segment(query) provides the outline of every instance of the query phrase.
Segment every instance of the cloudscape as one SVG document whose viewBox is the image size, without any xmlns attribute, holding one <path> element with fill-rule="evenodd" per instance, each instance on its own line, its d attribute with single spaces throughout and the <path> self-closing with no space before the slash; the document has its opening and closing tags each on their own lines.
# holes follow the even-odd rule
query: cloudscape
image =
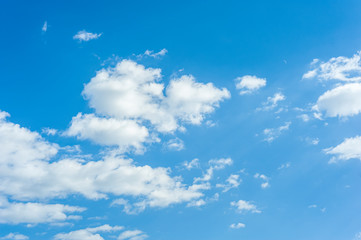
<svg viewBox="0 0 361 240">
<path fill-rule="evenodd" d="M 361 1 L 334 1 L 232 1 L 39 1 L 5 0 L 0 2 L 0 67 L 0 240 L 214 240 L 361 240 Z"/>
</svg>

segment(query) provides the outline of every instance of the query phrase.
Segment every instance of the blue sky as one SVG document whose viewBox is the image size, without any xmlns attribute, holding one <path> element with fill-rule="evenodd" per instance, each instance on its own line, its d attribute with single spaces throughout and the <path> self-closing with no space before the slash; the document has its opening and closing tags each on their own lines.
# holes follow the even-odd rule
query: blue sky
<svg viewBox="0 0 361 240">
<path fill-rule="evenodd" d="M 197 240 L 201 239 L 294 240 L 354 240 L 361 239 L 361 180 L 361 14 L 360 1 L 162 1 L 4 1 L 0 2 L 0 63 L 1 69 L 0 86 L 0 239 L 111 240 Z"/>
</svg>

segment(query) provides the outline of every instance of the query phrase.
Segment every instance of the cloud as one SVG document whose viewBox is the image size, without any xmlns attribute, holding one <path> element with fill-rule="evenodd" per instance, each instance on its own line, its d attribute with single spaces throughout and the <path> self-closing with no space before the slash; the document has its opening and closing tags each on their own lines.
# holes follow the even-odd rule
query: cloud
<svg viewBox="0 0 361 240">
<path fill-rule="evenodd" d="M 16 233 L 9 233 L 9 234 L 3 237 L 0 237 L 0 239 L 9 240 L 25 240 L 29 239 L 29 237 L 22 234 Z"/>
<path fill-rule="evenodd" d="M 215 170 L 219 170 L 223 169 L 227 166 L 229 166 L 233 164 L 233 160 L 230 158 L 222 158 L 220 159 L 213 159 L 208 162 L 210 166 L 203 175 L 204 176 L 200 177 L 194 179 L 194 183 L 201 182 L 208 182 L 212 179 L 214 171 Z"/>
<path fill-rule="evenodd" d="M 99 34 L 95 33 L 91 33 L 84 30 L 81 30 L 83 31 L 79 31 L 75 36 L 74 34 L 73 39 L 76 39 L 80 41 L 80 42 L 84 41 L 88 41 L 99 38 L 102 34 L 102 33 Z"/>
<path fill-rule="evenodd" d="M 325 112 L 325 117 L 345 117 L 357 115 L 361 112 L 361 83 L 351 83 L 343 85 L 334 88 L 326 92 L 319 97 L 316 104 L 313 109 L 320 112 Z"/>
<path fill-rule="evenodd" d="M 161 81 L 161 69 L 147 68 L 130 60 L 122 60 L 113 68 L 102 69 L 86 84 L 82 93 L 85 99 L 89 101 L 90 107 L 96 110 L 96 114 L 84 114 L 80 113 L 74 118 L 68 131 L 68 135 L 75 135 L 82 139 L 89 139 L 103 145 L 117 145 L 124 149 L 131 147 L 140 148 L 144 142 L 152 142 L 147 136 L 159 133 L 172 133 L 177 130 L 184 130 L 183 124 L 199 125 L 207 115 L 211 113 L 218 107 L 220 102 L 230 97 L 230 92 L 226 88 L 221 89 L 217 88 L 211 83 L 204 84 L 196 82 L 193 76 L 187 75 L 171 79 L 166 89 Z"/>
<path fill-rule="evenodd" d="M 63 221 L 73 219 L 74 216 L 68 216 L 67 213 L 80 212 L 86 210 L 83 208 L 71 206 L 60 204 L 50 204 L 32 203 L 28 202 L 26 203 L 12 202 L 8 202 L 6 198 L 0 197 L 0 223 L 8 223 L 12 224 L 27 223 L 34 224 L 43 223 L 47 223 Z"/>
<path fill-rule="evenodd" d="M 254 178 L 263 180 L 263 184 L 262 182 L 261 186 L 263 189 L 270 187 L 270 186 L 269 182 L 270 178 L 263 174 L 256 173 L 254 176 Z"/>
<path fill-rule="evenodd" d="M 113 227 L 107 224 L 106 225 L 98 226 L 100 227 L 82 229 L 74 231 L 67 233 L 62 233 L 58 234 L 53 238 L 56 240 L 104 240 L 104 238 L 99 235 L 98 232 L 110 232 L 119 231 L 125 228 L 121 226 L 115 226 Z"/>
<path fill-rule="evenodd" d="M 117 240 L 142 240 L 147 238 L 148 236 L 146 234 L 139 230 L 129 230 L 122 233 L 118 236 Z"/>
<path fill-rule="evenodd" d="M 329 162 L 330 163 L 335 163 L 341 161 L 345 161 L 351 159 L 357 159 L 361 160 L 361 136 L 357 136 L 352 138 L 347 138 L 340 144 L 335 147 L 324 149 L 325 154 L 334 155 Z"/>
<path fill-rule="evenodd" d="M 259 89 L 265 86 L 266 86 L 266 79 L 264 78 L 259 78 L 255 76 L 248 75 L 244 75 L 246 76 L 236 78 L 236 89 L 241 90 L 240 93 L 240 95 L 249 94 L 253 93 Z"/>
<path fill-rule="evenodd" d="M 283 164 L 279 167 L 278 166 L 278 170 L 280 170 L 288 168 L 291 166 L 291 163 L 288 162 Z"/>
<path fill-rule="evenodd" d="M 227 192 L 228 191 L 232 188 L 237 188 L 240 184 L 242 181 L 242 180 L 239 175 L 233 174 L 232 174 L 227 178 L 226 183 L 227 184 L 217 184 L 216 187 L 219 187 L 224 188 L 223 192 Z"/>
<path fill-rule="evenodd" d="M 279 105 L 277 104 L 281 101 L 283 101 L 287 98 L 280 92 L 276 93 L 271 97 L 268 97 L 266 102 L 264 102 L 262 103 L 263 107 L 259 108 L 257 108 L 257 111 L 261 111 L 260 110 L 264 111 L 268 111 L 273 109 Z"/>
<path fill-rule="evenodd" d="M 0 195 L 8 196 L 12 199 L 23 201 L 62 198 L 72 194 L 78 194 L 90 199 L 107 198 L 108 195 L 130 197 L 136 198 L 138 202 L 142 202 L 147 207 L 166 207 L 172 204 L 192 201 L 203 196 L 200 186 L 187 186 L 180 182 L 179 178 L 171 178 L 169 168 L 153 168 L 147 165 L 141 166 L 135 165 L 131 159 L 127 159 L 115 152 L 105 152 L 101 160 L 83 159 L 79 156 L 72 158 L 71 155 L 64 158 L 56 156 L 60 147 L 46 141 L 38 134 L 6 120 L 7 113 L 0 111 Z M 39 208 L 43 205 L 17 203 L 8 207 L 23 209 L 29 207 Z M 73 208 L 57 205 L 49 205 L 46 209 L 59 212 L 63 210 L 72 211 Z M 57 214 L 61 219 L 65 219 L 65 215 Z M 5 208 L 2 214 L 9 214 Z M 21 220 L 13 220 L 17 223 Z"/>
<path fill-rule="evenodd" d="M 319 80 L 337 80 L 346 82 L 350 82 L 361 81 L 361 60 L 360 62 L 361 55 L 361 51 L 359 51 L 350 58 L 342 56 L 330 58 L 327 62 L 321 62 L 315 59 L 311 64 L 312 69 L 303 75 L 304 79 L 316 78 Z"/>
<path fill-rule="evenodd" d="M 145 56 L 156 58 L 158 58 L 162 56 L 165 56 L 168 52 L 168 50 L 164 48 L 158 52 L 157 51 L 155 54 L 153 50 L 147 50 L 142 54 L 137 55 L 138 58 L 141 58 Z"/>
<path fill-rule="evenodd" d="M 263 130 L 263 133 L 265 137 L 264 140 L 265 141 L 269 142 L 269 143 L 273 141 L 280 136 L 283 132 L 288 130 L 291 124 L 291 122 L 285 122 L 285 124 L 277 128 L 268 128 Z"/>
<path fill-rule="evenodd" d="M 58 132 L 58 130 L 50 128 L 43 128 L 41 132 L 41 133 L 45 134 L 49 136 L 53 136 L 57 134 Z"/>
<path fill-rule="evenodd" d="M 47 32 L 48 26 L 47 21 L 45 21 L 42 27 L 42 32 Z"/>
<path fill-rule="evenodd" d="M 199 207 L 204 205 L 207 203 L 202 199 L 198 199 L 200 200 L 193 201 L 187 204 L 187 207 Z"/>
<path fill-rule="evenodd" d="M 180 151 L 184 149 L 184 143 L 181 139 L 177 138 L 169 140 L 166 144 L 167 149 L 175 151 Z"/>
<path fill-rule="evenodd" d="M 69 128 L 65 133 L 65 135 L 70 136 L 75 136 L 79 139 L 83 140 L 88 139 L 100 145 L 117 146 L 125 151 L 131 148 L 139 150 L 143 148 L 143 143 L 147 140 L 149 133 L 146 127 L 139 125 L 136 121 L 132 120 L 120 120 L 112 118 L 97 117 L 93 114 L 84 114 L 78 113 L 78 115 L 72 118 L 71 124 Z"/>
<path fill-rule="evenodd" d="M 235 229 L 245 228 L 245 224 L 241 223 L 234 223 L 230 225 L 230 228 Z"/>
<path fill-rule="evenodd" d="M 198 168 L 200 167 L 199 160 L 200 159 L 196 158 L 194 159 L 189 162 L 187 162 L 187 161 L 183 163 L 183 166 L 188 170 L 190 170 L 194 168 Z"/>
<path fill-rule="evenodd" d="M 247 212 L 256 213 L 261 213 L 261 211 L 257 209 L 257 207 L 253 204 L 249 202 L 243 200 L 239 200 L 239 201 L 236 202 L 236 201 L 231 202 L 231 206 L 236 207 L 237 211 L 241 213 Z"/>
</svg>

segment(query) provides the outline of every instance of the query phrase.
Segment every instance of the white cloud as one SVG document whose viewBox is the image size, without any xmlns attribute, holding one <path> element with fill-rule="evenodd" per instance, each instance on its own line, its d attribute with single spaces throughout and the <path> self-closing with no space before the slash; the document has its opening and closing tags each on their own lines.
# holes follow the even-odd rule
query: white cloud
<svg viewBox="0 0 361 240">
<path fill-rule="evenodd" d="M 12 202 L 8 202 L 3 196 L 0 200 L 0 223 L 8 223 L 12 224 L 27 223 L 34 224 L 43 223 L 47 223 L 63 221 L 74 219 L 74 216 L 68 216 L 67 213 L 80 212 L 86 210 L 83 208 L 65 205 L 59 204 L 50 204 L 32 203 L 28 202 L 26 203 Z"/>
<path fill-rule="evenodd" d="M 291 125 L 291 122 L 285 122 L 285 124 L 277 128 L 268 128 L 263 130 L 264 137 L 265 135 L 264 141 L 271 142 L 273 141 L 281 135 L 284 131 L 288 130 L 290 125 Z"/>
<path fill-rule="evenodd" d="M 44 134 L 48 135 L 49 136 L 53 136 L 57 134 L 58 132 L 58 130 L 50 128 L 43 128 L 41 132 Z"/>
<path fill-rule="evenodd" d="M 248 212 L 257 213 L 261 213 L 261 211 L 257 209 L 257 207 L 253 204 L 247 201 L 242 200 L 236 201 L 231 202 L 231 206 L 237 207 L 235 208 L 241 213 Z"/>
<path fill-rule="evenodd" d="M 243 223 L 234 223 L 230 225 L 230 228 L 235 229 L 245 228 L 245 224 Z"/>
<path fill-rule="evenodd" d="M 242 90 L 240 91 L 240 95 L 249 94 L 250 94 L 265 86 L 266 86 L 266 79 L 264 78 L 259 78 L 255 76 L 248 75 L 244 75 L 246 76 L 236 78 L 236 89 Z"/>
<path fill-rule="evenodd" d="M 201 182 L 208 182 L 212 179 L 214 171 L 215 170 L 219 170 L 223 169 L 227 166 L 229 166 L 233 164 L 233 162 L 231 158 L 222 158 L 220 159 L 213 159 L 208 162 L 210 166 L 203 175 L 204 176 L 200 177 L 194 179 L 194 183 Z"/>
<path fill-rule="evenodd" d="M 351 159 L 357 159 L 361 160 L 361 136 L 357 136 L 352 138 L 347 138 L 340 144 L 335 147 L 327 148 L 329 149 L 324 149 L 325 153 L 330 155 L 334 155 L 335 156 L 331 158 L 330 163 L 334 163 L 340 161 L 345 161 Z"/>
<path fill-rule="evenodd" d="M 128 119 L 135 120 L 143 124 L 150 123 L 157 131 L 165 133 L 173 132 L 181 127 L 180 123 L 196 124 L 200 124 L 208 113 L 212 113 L 221 101 L 230 97 L 230 93 L 225 88 L 221 89 L 214 87 L 212 83 L 205 84 L 195 82 L 194 76 L 185 75 L 177 79 L 172 79 L 165 91 L 166 95 L 163 94 L 164 89 L 164 85 L 158 82 L 161 80 L 161 69 L 146 68 L 142 65 L 130 60 L 123 60 L 117 64 L 115 68 L 103 69 L 97 72 L 96 76 L 85 86 L 83 93 L 84 97 L 89 100 L 90 106 L 95 109 L 98 114 L 120 119 Z"/>
<path fill-rule="evenodd" d="M 106 198 L 110 194 L 114 196 L 123 196 L 139 198 L 148 207 L 165 207 L 171 204 L 193 201 L 203 196 L 202 188 L 198 186 L 187 186 L 181 183 L 179 178 L 171 178 L 169 168 L 153 168 L 147 165 L 141 166 L 135 165 L 131 159 L 126 159 L 115 152 L 105 153 L 101 160 L 95 161 L 69 157 L 58 160 L 54 157 L 57 153 L 59 146 L 47 142 L 37 133 L 7 121 L 5 118 L 8 114 L 0 111 L 0 157 L 0 194 L 16 200 L 38 200 L 65 197 L 71 194 L 79 194 L 90 199 Z M 51 210 L 72 209 L 56 205 L 47 207 Z M 32 203 L 28 205 L 17 204 L 12 207 L 23 208 L 27 206 L 37 207 L 38 205 Z M 65 217 L 61 214 L 55 216 Z"/>
<path fill-rule="evenodd" d="M 22 234 L 16 233 L 9 233 L 9 234 L 3 237 L 0 237 L 0 239 L 9 240 L 25 240 L 29 239 L 29 237 Z"/>
<path fill-rule="evenodd" d="M 123 206 L 123 211 L 127 214 L 131 215 L 138 214 L 143 211 L 145 210 L 146 206 L 145 202 L 139 202 L 132 204 L 127 200 L 122 198 L 114 200 L 111 204 L 111 206 Z"/>
<path fill-rule="evenodd" d="M 361 55 L 361 51 L 359 51 L 350 58 L 344 56 L 334 57 L 330 59 L 326 62 L 313 61 L 310 65 L 314 68 L 303 75 L 304 79 L 316 78 L 320 80 L 336 80 L 349 82 L 356 81 L 361 81 L 361 60 L 360 62 Z"/>
<path fill-rule="evenodd" d="M 187 204 L 187 207 L 199 207 L 204 205 L 207 203 L 202 199 L 198 199 L 200 200 L 193 201 Z"/>
<path fill-rule="evenodd" d="M 264 111 L 268 111 L 273 109 L 279 105 L 277 104 L 281 101 L 283 101 L 287 98 L 280 92 L 276 93 L 271 97 L 268 97 L 266 102 L 264 102 L 262 103 L 263 107 L 259 108 L 257 108 L 258 111 L 262 110 Z"/>
<path fill-rule="evenodd" d="M 147 238 L 148 236 L 146 234 L 139 230 L 129 230 L 122 233 L 118 236 L 117 240 L 142 240 Z"/>
<path fill-rule="evenodd" d="M 291 165 L 292 164 L 288 162 L 289 163 L 282 164 L 279 168 L 278 166 L 278 170 L 289 168 Z"/>
<path fill-rule="evenodd" d="M 263 174 L 256 173 L 254 176 L 254 178 L 263 180 L 264 181 L 261 185 L 262 188 L 264 189 L 270 187 L 270 186 L 269 182 L 270 178 Z"/>
<path fill-rule="evenodd" d="M 224 188 L 223 192 L 227 192 L 228 191 L 232 188 L 237 188 L 240 184 L 242 181 L 242 180 L 239 175 L 233 174 L 232 174 L 227 178 L 226 183 L 227 184 L 217 184 L 216 187 L 219 187 Z"/>
<path fill-rule="evenodd" d="M 120 120 L 112 118 L 102 118 L 98 117 L 93 114 L 82 114 L 80 113 L 71 120 L 71 125 L 65 134 L 69 136 L 77 136 L 78 139 L 88 139 L 92 141 L 101 145 L 117 145 L 121 149 L 125 151 L 131 148 L 134 148 L 140 151 L 143 147 L 142 143 L 146 141 L 149 135 L 147 128 L 139 125 L 136 121 L 132 120 Z"/>
<path fill-rule="evenodd" d="M 357 115 L 361 112 L 361 83 L 351 83 L 342 85 L 335 88 L 326 92 L 319 97 L 317 102 L 313 109 L 317 111 L 324 112 L 326 117 L 345 117 Z"/>
<path fill-rule="evenodd" d="M 163 56 L 165 56 L 168 52 L 168 50 L 164 48 L 158 52 L 154 53 L 154 51 L 152 50 L 146 50 L 144 53 L 144 54 L 137 55 L 138 58 L 140 58 L 144 56 L 148 56 L 150 57 L 157 58 Z"/>
<path fill-rule="evenodd" d="M 187 162 L 187 161 L 183 163 L 183 166 L 188 170 L 190 170 L 194 168 L 198 168 L 200 167 L 199 160 L 200 159 L 196 158 L 194 159 L 189 162 Z"/>
<path fill-rule="evenodd" d="M 115 226 L 113 227 L 107 224 L 106 225 L 98 226 L 100 227 L 82 229 L 74 231 L 67 233 L 61 233 L 57 234 L 54 238 L 56 240 L 104 240 L 104 238 L 97 233 L 100 232 L 110 232 L 119 231 L 125 228 L 121 226 Z"/>
<path fill-rule="evenodd" d="M 181 139 L 177 138 L 169 140 L 166 144 L 166 147 L 170 150 L 176 151 L 180 151 L 184 149 L 184 143 Z"/>
<path fill-rule="evenodd" d="M 48 26 L 47 21 L 45 21 L 42 27 L 42 32 L 47 32 Z"/>
<path fill-rule="evenodd" d="M 83 31 L 79 31 L 75 36 L 74 34 L 73 39 L 76 39 L 80 41 L 88 41 L 99 38 L 102 34 L 102 33 L 99 34 L 95 33 L 91 33 L 84 30 L 81 30 Z"/>
</svg>

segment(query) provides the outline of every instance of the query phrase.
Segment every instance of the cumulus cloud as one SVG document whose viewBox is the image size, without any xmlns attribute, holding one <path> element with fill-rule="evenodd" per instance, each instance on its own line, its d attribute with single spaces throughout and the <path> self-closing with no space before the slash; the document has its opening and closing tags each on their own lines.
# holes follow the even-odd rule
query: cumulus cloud
<svg viewBox="0 0 361 240">
<path fill-rule="evenodd" d="M 184 149 L 184 143 L 181 139 L 177 138 L 169 140 L 166 144 L 167 149 L 175 151 L 180 151 Z"/>
<path fill-rule="evenodd" d="M 106 225 L 98 226 L 100 227 L 82 229 L 74 231 L 67 233 L 60 233 L 56 235 L 55 235 L 54 239 L 57 240 L 104 240 L 104 238 L 97 232 L 115 232 L 124 229 L 124 227 L 120 226 L 113 226 L 113 227 L 107 224 Z"/>
<path fill-rule="evenodd" d="M 79 40 L 80 42 L 83 41 L 88 41 L 99 38 L 102 34 L 101 32 L 100 34 L 88 32 L 84 30 L 81 30 L 83 31 L 79 31 L 75 36 L 74 34 L 73 39 Z"/>
<path fill-rule="evenodd" d="M 33 203 L 29 202 L 25 203 L 15 202 L 9 202 L 5 197 L 0 197 L 0 223 L 8 223 L 12 224 L 27 223 L 33 224 L 44 223 L 49 223 L 70 220 L 75 218 L 71 215 L 67 215 L 67 213 L 81 212 L 85 210 L 84 208 L 77 207 L 60 204 L 49 204 Z"/>
<path fill-rule="evenodd" d="M 361 112 L 361 83 L 351 83 L 343 85 L 334 88 L 326 92 L 319 97 L 316 104 L 313 109 L 320 112 L 325 112 L 325 117 L 345 117 L 357 115 Z"/>
<path fill-rule="evenodd" d="M 189 162 L 185 161 L 183 164 L 184 167 L 188 170 L 190 170 L 194 168 L 199 168 L 200 166 L 199 160 L 200 159 L 196 158 L 194 159 Z"/>
<path fill-rule="evenodd" d="M 68 134 L 75 135 L 83 139 L 89 139 L 95 141 L 101 141 L 102 144 L 116 144 L 120 147 L 124 145 L 126 147 L 130 145 L 139 146 L 142 142 L 149 141 L 147 137 L 149 132 L 162 133 L 172 133 L 177 130 L 184 130 L 183 124 L 190 124 L 197 125 L 201 124 L 207 114 L 211 113 L 218 107 L 220 102 L 230 97 L 229 91 L 226 88 L 220 89 L 216 87 L 211 83 L 207 84 L 196 82 L 193 76 L 187 75 L 171 79 L 167 87 L 161 82 L 161 69 L 147 68 L 130 60 L 122 60 L 113 68 L 101 69 L 85 86 L 82 94 L 89 102 L 90 107 L 95 108 L 96 114 L 88 115 L 78 114 L 73 120 L 69 129 Z M 124 142 L 114 143 L 115 139 L 132 139 L 137 138 L 132 143 Z M 107 127 L 102 127 L 95 123 L 104 121 Z M 124 131 L 123 126 L 128 129 L 130 125 L 134 131 Z M 113 131 L 115 136 L 110 136 Z M 129 135 L 119 136 L 124 133 Z M 90 126 L 90 119 L 93 124 Z M 102 134 L 103 130 L 107 133 Z"/>
<path fill-rule="evenodd" d="M 327 62 L 321 62 L 316 59 L 311 64 L 312 69 L 303 75 L 304 79 L 316 78 L 320 80 L 337 80 L 341 81 L 350 82 L 361 81 L 361 60 L 360 62 L 361 54 L 361 50 L 349 58 L 342 56 L 330 58 Z"/>
<path fill-rule="evenodd" d="M 234 223 L 230 225 L 230 228 L 235 229 L 245 228 L 245 224 L 243 223 Z"/>
<path fill-rule="evenodd" d="M 361 136 L 357 136 L 352 138 L 347 138 L 340 144 L 334 147 L 329 148 L 324 150 L 325 153 L 330 155 L 334 155 L 331 159 L 329 163 L 335 163 L 341 161 L 345 161 L 351 159 L 357 159 L 361 160 Z"/>
<path fill-rule="evenodd" d="M 242 213 L 246 212 L 257 213 L 261 213 L 261 211 L 257 209 L 257 207 L 253 204 L 247 201 L 241 200 L 237 201 L 235 201 L 231 202 L 231 206 L 235 207 L 238 211 L 238 212 Z"/>
<path fill-rule="evenodd" d="M 245 75 L 245 76 L 236 78 L 236 89 L 240 90 L 240 95 L 249 94 L 250 94 L 265 86 L 266 86 L 266 79 L 264 78 L 257 78 L 259 77 L 249 75 Z"/>
<path fill-rule="evenodd" d="M 270 142 L 268 143 L 272 142 L 282 134 L 283 132 L 288 130 L 291 124 L 291 122 L 285 122 L 285 124 L 277 128 L 268 128 L 263 130 L 263 133 L 265 137 L 264 140 L 265 141 Z"/>
<path fill-rule="evenodd" d="M 79 139 L 88 139 L 100 145 L 117 146 L 125 151 L 130 148 L 134 148 L 138 150 L 142 149 L 143 147 L 142 143 L 146 141 L 146 140 L 149 135 L 147 128 L 139 125 L 136 121 L 125 119 L 120 120 L 112 118 L 97 117 L 93 114 L 82 114 L 80 113 L 76 116 L 72 118 L 71 125 L 64 135 L 71 136 L 75 136 Z"/>
<path fill-rule="evenodd" d="M 135 165 L 131 159 L 126 159 L 115 152 L 105 153 L 101 160 L 94 160 L 68 157 L 57 159 L 56 155 L 59 147 L 46 141 L 38 134 L 6 120 L 7 113 L 0 111 L 0 194 L 21 201 L 38 200 L 65 197 L 71 194 L 78 194 L 90 199 L 106 198 L 110 194 L 114 196 L 123 196 L 136 198 L 146 206 L 153 207 L 165 207 L 171 204 L 193 201 L 203 196 L 200 186 L 187 186 L 180 182 L 179 178 L 170 177 L 170 169 L 161 167 L 153 168 L 147 165 L 141 166 Z M 6 215 L 11 208 L 27 209 L 27 207 L 39 208 L 43 205 L 17 203 L 4 208 L 2 214 Z M 60 205 L 51 205 L 46 208 L 55 212 L 79 210 Z M 53 214 L 61 219 L 66 219 L 65 214 Z M 20 220 L 10 220 L 14 222 L 20 222 Z M 32 221 L 26 218 L 22 221 Z"/>
<path fill-rule="evenodd" d="M 208 182 L 212 179 L 214 172 L 214 170 L 219 170 L 223 169 L 227 166 L 229 166 L 233 164 L 233 160 L 230 158 L 222 158 L 220 159 L 213 159 L 208 162 L 210 166 L 203 175 L 204 176 L 200 177 L 194 179 L 194 183 L 201 182 Z"/>
</svg>

